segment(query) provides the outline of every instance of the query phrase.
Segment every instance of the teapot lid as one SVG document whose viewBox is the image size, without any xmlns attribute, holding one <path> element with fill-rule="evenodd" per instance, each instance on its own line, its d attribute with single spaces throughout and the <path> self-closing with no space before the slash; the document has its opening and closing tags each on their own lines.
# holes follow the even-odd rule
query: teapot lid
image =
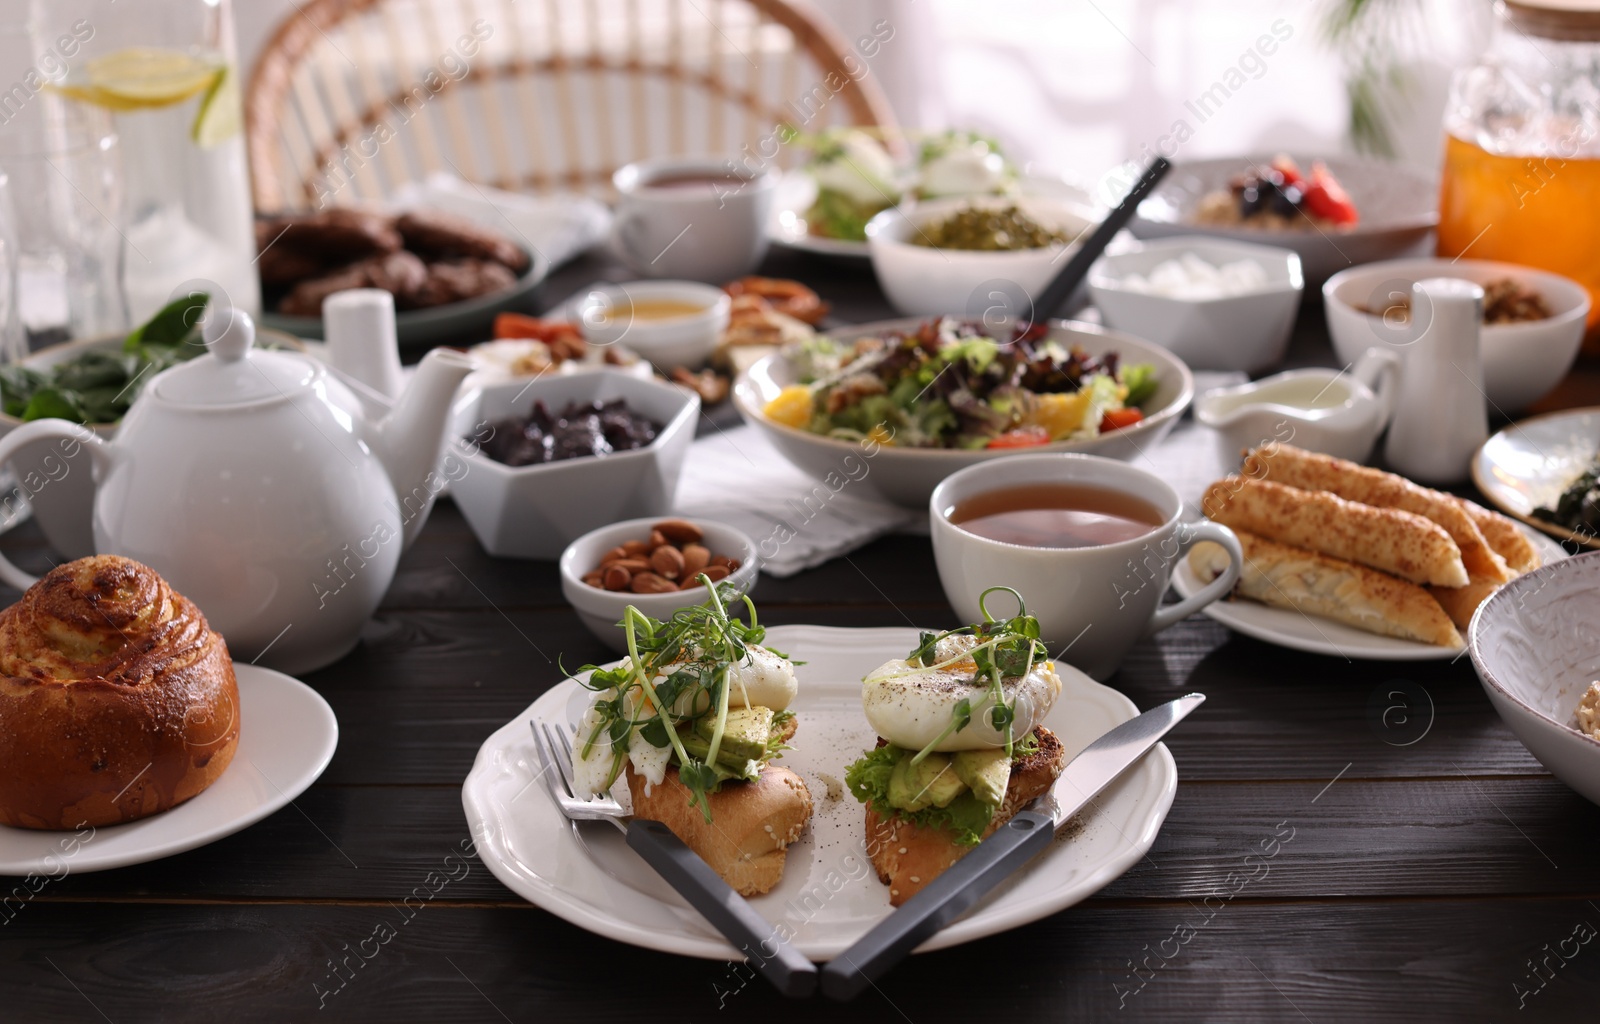
<svg viewBox="0 0 1600 1024">
<path fill-rule="evenodd" d="M 254 349 L 255 325 L 249 313 L 226 308 L 214 311 L 203 327 L 203 336 L 209 351 L 206 355 L 168 369 L 151 382 L 150 391 L 168 404 L 190 407 L 226 407 L 286 399 L 310 386 L 322 371 L 313 360 L 288 353 Z"/>
</svg>

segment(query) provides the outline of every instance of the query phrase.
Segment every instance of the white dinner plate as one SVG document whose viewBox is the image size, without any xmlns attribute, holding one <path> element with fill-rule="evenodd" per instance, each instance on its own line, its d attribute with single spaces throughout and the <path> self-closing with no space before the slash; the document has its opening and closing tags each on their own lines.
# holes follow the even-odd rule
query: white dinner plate
<svg viewBox="0 0 1600 1024">
<path fill-rule="evenodd" d="M 1445 647 L 1370 633 L 1334 620 L 1246 600 L 1225 598 L 1203 608 L 1203 614 L 1239 633 L 1287 648 L 1357 660 L 1421 661 L 1454 659 L 1462 654 L 1466 647 Z M 1172 586 L 1183 597 L 1191 596 L 1203 587 L 1186 558 L 1180 559 L 1173 573 Z M 1541 558 L 1548 562 L 1568 557 L 1567 552 L 1549 538 L 1526 530 Z"/>
<path fill-rule="evenodd" d="M 1600 537 L 1576 534 L 1556 524 L 1537 519 L 1531 514 L 1536 507 L 1552 507 L 1569 484 L 1592 465 L 1600 448 L 1600 407 L 1562 411 L 1538 416 L 1513 424 L 1491 437 L 1477 452 L 1471 465 L 1474 482 L 1487 499 L 1500 510 L 1548 534 L 1593 548 L 1600 548 Z"/>
<path fill-rule="evenodd" d="M 339 725 L 330 707 L 318 693 L 294 678 L 266 668 L 234 662 L 240 698 L 240 736 L 233 761 L 218 780 L 200 794 L 173 809 L 126 824 L 74 831 L 41 831 L 0 826 L 0 875 L 37 875 L 53 878 L 126 866 L 163 858 L 202 846 L 242 830 L 285 806 L 315 781 L 330 762 L 337 745 Z"/>
<path fill-rule="evenodd" d="M 655 950 L 710 959 L 738 959 L 741 955 L 625 845 L 622 832 L 603 822 L 578 829 L 563 818 L 539 778 L 529 719 L 573 723 L 594 695 L 571 678 L 554 687 L 486 740 L 463 787 L 463 803 L 480 858 L 505 885 L 542 908 L 596 934 Z M 861 677 L 887 660 L 904 657 L 918 644 L 919 633 L 911 628 L 850 629 L 814 626 L 779 626 L 768 630 L 768 644 L 805 663 L 799 666 L 798 735 L 780 763 L 803 776 L 815 803 L 814 818 L 805 836 L 791 847 L 782 880 L 774 890 L 750 901 L 767 920 L 792 928 L 798 952 L 820 962 L 841 953 L 890 911 L 887 887 L 879 882 L 864 851 L 864 809 L 842 784 L 846 766 L 876 743 L 861 708 Z M 920 948 L 930 950 L 952 946 L 1031 922 L 1077 903 L 1124 873 L 1148 852 L 1173 800 L 1177 778 L 1174 760 L 1163 744 L 1100 795 L 1088 811 L 1063 829 L 1050 849 L 970 912 Z M 1139 713 L 1131 700 L 1066 665 L 1058 665 L 1064 690 L 1046 720 L 1071 757 L 1112 727 Z M 619 782 L 620 799 L 627 801 L 626 786 Z"/>
</svg>

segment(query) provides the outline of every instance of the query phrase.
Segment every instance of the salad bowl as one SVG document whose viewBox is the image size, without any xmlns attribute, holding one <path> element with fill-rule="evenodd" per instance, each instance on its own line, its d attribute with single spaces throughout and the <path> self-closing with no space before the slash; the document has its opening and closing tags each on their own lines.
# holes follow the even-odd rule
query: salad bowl
<svg viewBox="0 0 1600 1024">
<path fill-rule="evenodd" d="M 792 352 L 781 351 L 757 361 L 734 382 L 732 398 L 743 419 L 765 435 L 790 462 L 831 489 L 848 484 L 888 502 L 908 508 L 924 509 L 935 487 L 948 475 L 977 463 L 1014 454 L 1059 451 L 1080 452 L 1131 461 L 1165 437 L 1193 401 L 1193 376 L 1183 361 L 1159 346 L 1090 323 L 1049 321 L 1047 338 L 1080 347 L 1091 356 L 1118 355 L 1123 366 L 1143 364 L 1151 366 L 1154 391 L 1140 406 L 1144 417 L 1137 423 L 1090 438 L 1017 448 L 917 448 L 838 439 L 780 423 L 767 415 L 765 407 L 787 387 L 803 382 L 804 369 Z M 846 342 L 894 331 L 913 332 L 924 322 L 919 318 L 902 318 L 828 332 L 833 341 Z"/>
</svg>

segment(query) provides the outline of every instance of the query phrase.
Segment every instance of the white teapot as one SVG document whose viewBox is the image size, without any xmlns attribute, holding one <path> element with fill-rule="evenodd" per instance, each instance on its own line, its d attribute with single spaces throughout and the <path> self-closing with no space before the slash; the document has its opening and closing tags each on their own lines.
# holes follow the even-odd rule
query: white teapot
<svg viewBox="0 0 1600 1024">
<path fill-rule="evenodd" d="M 0 437 L 0 465 L 22 446 L 46 438 L 80 443 L 90 453 L 96 487 L 93 515 L 95 551 L 129 557 L 151 566 L 201 609 L 236 658 L 254 660 L 290 672 L 305 672 L 331 663 L 352 649 L 393 578 L 401 552 L 418 534 L 442 483 L 438 475 L 449 405 L 473 362 L 461 352 L 429 351 L 391 413 L 374 423 L 363 419 L 359 400 L 318 361 L 304 354 L 254 349 L 255 324 L 245 312 L 214 313 L 204 327 L 209 353 L 166 370 L 149 381 L 110 442 L 66 420 L 37 420 Z M 0 556 L 0 579 L 22 589 L 36 581 Z"/>
</svg>

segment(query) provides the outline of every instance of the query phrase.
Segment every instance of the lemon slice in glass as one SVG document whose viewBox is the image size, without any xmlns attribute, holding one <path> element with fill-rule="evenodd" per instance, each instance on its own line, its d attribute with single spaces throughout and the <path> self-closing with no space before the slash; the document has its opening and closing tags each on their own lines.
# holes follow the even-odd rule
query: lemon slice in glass
<svg viewBox="0 0 1600 1024">
<path fill-rule="evenodd" d="M 242 128 L 241 101 L 236 74 L 226 65 L 219 72 L 202 99 L 191 132 L 191 138 L 200 148 L 210 148 L 238 134 Z"/>
<path fill-rule="evenodd" d="M 85 66 L 83 79 L 66 82 L 56 88 L 65 95 L 118 112 L 166 107 L 181 102 L 214 85 L 226 70 L 214 63 L 180 51 L 136 47 L 121 50 L 95 58 Z"/>
</svg>

